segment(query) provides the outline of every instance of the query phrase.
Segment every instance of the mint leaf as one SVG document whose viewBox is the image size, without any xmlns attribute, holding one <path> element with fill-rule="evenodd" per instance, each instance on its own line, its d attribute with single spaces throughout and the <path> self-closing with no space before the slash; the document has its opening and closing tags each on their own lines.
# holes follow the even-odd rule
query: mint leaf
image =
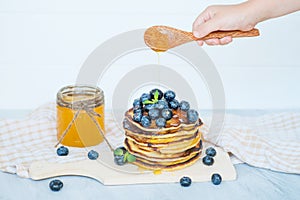
<svg viewBox="0 0 300 200">
<path fill-rule="evenodd" d="M 157 89 L 154 94 L 154 100 L 157 101 L 158 101 L 159 93 Z"/>
<path fill-rule="evenodd" d="M 127 161 L 130 162 L 135 162 L 136 161 L 136 157 L 133 155 L 129 153 L 127 157 Z"/>
<path fill-rule="evenodd" d="M 122 156 L 123 154 L 123 150 L 119 148 L 118 148 L 114 150 L 114 155 L 118 156 Z"/>
<path fill-rule="evenodd" d="M 124 155 L 123 161 L 125 162 L 123 163 L 126 163 L 128 155 L 129 155 L 129 152 L 126 152 Z"/>
<path fill-rule="evenodd" d="M 149 100 L 145 100 L 143 103 L 144 105 L 147 104 L 154 104 L 154 102 Z"/>
</svg>

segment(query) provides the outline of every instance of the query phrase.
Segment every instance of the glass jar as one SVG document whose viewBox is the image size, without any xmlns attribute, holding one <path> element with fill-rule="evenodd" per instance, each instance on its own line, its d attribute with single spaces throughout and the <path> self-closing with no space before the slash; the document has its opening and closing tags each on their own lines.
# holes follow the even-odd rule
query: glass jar
<svg viewBox="0 0 300 200">
<path fill-rule="evenodd" d="M 57 138 L 60 143 L 67 146 L 80 147 L 85 147 L 97 145 L 103 141 L 103 137 L 99 130 L 101 128 L 102 133 L 105 134 L 104 115 L 104 93 L 99 87 L 81 85 L 75 86 L 68 86 L 64 87 L 58 91 L 57 96 Z M 96 124 L 96 123 L 98 123 L 98 128 Z"/>
</svg>

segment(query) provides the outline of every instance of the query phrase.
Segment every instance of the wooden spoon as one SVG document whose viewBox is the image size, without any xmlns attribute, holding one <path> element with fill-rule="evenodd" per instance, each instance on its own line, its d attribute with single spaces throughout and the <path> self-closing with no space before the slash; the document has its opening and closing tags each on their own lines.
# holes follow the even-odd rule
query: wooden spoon
<svg viewBox="0 0 300 200">
<path fill-rule="evenodd" d="M 204 37 L 201 38 L 197 38 L 193 36 L 192 32 L 188 32 L 184 31 L 174 28 L 166 26 L 152 26 L 145 31 L 144 36 L 144 40 L 147 46 L 148 46 L 153 50 L 159 52 L 163 52 L 180 45 L 191 41 L 202 40 L 212 39 L 215 38 L 222 38 L 226 36 L 230 36 L 234 38 L 241 37 L 248 37 L 259 36 L 259 30 L 257 29 L 253 29 L 249 31 L 241 31 L 237 30 L 229 31 L 216 31 L 209 34 Z"/>
</svg>

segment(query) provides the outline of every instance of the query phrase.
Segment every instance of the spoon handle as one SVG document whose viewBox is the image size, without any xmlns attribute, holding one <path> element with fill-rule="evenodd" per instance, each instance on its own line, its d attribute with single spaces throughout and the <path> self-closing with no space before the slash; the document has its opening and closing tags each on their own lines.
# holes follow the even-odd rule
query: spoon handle
<svg viewBox="0 0 300 200">
<path fill-rule="evenodd" d="M 194 37 L 192 33 L 189 32 L 190 36 L 191 38 L 192 36 L 193 40 L 204 40 L 216 38 L 220 39 L 221 38 L 228 36 L 230 36 L 234 38 L 241 37 L 250 37 L 259 36 L 259 30 L 255 28 L 249 31 L 241 31 L 237 30 L 229 31 L 216 31 L 209 34 L 204 37 L 200 38 L 198 38 Z"/>
</svg>

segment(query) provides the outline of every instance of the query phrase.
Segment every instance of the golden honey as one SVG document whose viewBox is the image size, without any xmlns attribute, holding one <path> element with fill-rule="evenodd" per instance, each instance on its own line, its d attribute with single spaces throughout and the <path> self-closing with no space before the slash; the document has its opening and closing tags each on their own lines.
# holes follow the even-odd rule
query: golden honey
<svg viewBox="0 0 300 200">
<path fill-rule="evenodd" d="M 105 133 L 104 116 L 104 96 L 103 92 L 100 88 L 96 87 L 86 86 L 68 86 L 61 89 L 57 94 L 57 137 L 58 141 L 61 140 L 62 145 L 77 147 L 85 147 L 97 145 L 103 141 L 103 138 L 95 123 L 96 122 L 99 126 L 104 134 Z M 90 118 L 93 117 L 94 121 Z"/>
</svg>

